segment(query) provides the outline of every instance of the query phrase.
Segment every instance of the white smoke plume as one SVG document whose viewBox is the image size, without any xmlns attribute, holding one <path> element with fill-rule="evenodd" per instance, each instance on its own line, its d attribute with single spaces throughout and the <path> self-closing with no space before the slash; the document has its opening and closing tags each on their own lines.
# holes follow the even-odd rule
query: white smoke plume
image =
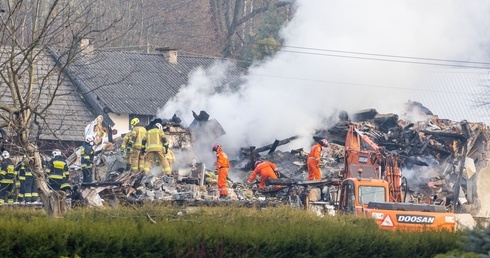
<svg viewBox="0 0 490 258">
<path fill-rule="evenodd" d="M 215 88 L 222 83 L 226 71 L 213 68 L 194 72 L 189 82 L 174 99 L 167 104 L 160 113 L 159 117 L 170 118 L 175 112 L 186 122 L 192 122 L 192 111 L 204 110 L 222 125 L 227 134 L 216 140 L 232 155 L 241 147 L 260 146 L 296 135 L 302 138 L 287 145 L 287 149 L 302 148 L 309 149 L 315 129 L 326 128 L 324 122 L 338 110 L 353 112 L 368 108 L 375 108 L 381 113 L 402 113 L 404 104 L 412 97 L 414 91 L 424 91 L 419 84 L 428 73 L 442 68 L 438 66 L 419 64 L 431 62 L 427 60 L 392 58 L 387 56 L 419 57 L 450 60 L 484 61 L 488 39 L 486 19 L 490 9 L 490 1 L 393 1 L 389 0 L 359 1 L 297 0 L 295 17 L 282 29 L 282 35 L 285 39 L 283 49 L 271 59 L 253 66 L 244 80 L 241 91 L 237 93 L 224 92 L 217 95 Z M 374 55 L 364 55 L 345 52 L 365 53 Z M 205 152 L 210 154 L 211 145 Z M 336 52 L 326 50 L 345 51 Z"/>
</svg>

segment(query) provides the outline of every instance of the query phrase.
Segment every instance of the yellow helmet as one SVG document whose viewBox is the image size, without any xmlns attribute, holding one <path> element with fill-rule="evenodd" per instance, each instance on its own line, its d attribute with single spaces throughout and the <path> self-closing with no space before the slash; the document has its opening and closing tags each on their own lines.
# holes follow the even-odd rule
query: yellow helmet
<svg viewBox="0 0 490 258">
<path fill-rule="evenodd" d="M 133 118 L 131 121 L 131 125 L 133 126 L 137 126 L 135 125 L 139 124 L 140 120 L 138 118 Z"/>
</svg>

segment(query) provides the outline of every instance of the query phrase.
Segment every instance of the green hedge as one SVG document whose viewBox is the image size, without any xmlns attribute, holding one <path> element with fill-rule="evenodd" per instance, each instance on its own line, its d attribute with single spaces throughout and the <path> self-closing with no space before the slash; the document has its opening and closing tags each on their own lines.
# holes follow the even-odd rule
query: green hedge
<svg viewBox="0 0 490 258">
<path fill-rule="evenodd" d="M 183 207 L 146 205 L 141 207 L 101 208 L 74 209 L 67 213 L 64 219 L 48 219 L 41 210 L 0 208 L 0 257 L 193 257 L 433 257 L 438 254 L 459 250 L 457 243 L 461 238 L 463 232 L 393 232 L 380 230 L 373 220 L 350 216 L 319 217 L 306 211 L 284 207 L 260 209 L 229 206 L 225 207 L 215 207 L 187 208 Z"/>
</svg>

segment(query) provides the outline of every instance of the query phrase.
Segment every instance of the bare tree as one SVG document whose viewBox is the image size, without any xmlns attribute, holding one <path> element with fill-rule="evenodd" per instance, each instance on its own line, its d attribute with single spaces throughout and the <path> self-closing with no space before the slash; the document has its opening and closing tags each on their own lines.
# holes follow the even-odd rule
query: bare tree
<svg viewBox="0 0 490 258">
<path fill-rule="evenodd" d="M 104 36 L 109 39 L 115 39 L 115 33 L 125 32 L 124 37 L 120 37 L 109 45 L 104 46 L 108 49 L 114 49 L 128 51 L 151 52 L 157 47 L 169 47 L 178 49 L 184 52 L 197 53 L 208 55 L 219 55 L 222 47 L 217 39 L 217 33 L 211 18 L 210 5 L 208 0 L 186 0 L 178 1 L 144 0 L 129 0 L 123 1 L 110 0 L 106 1 L 98 1 L 96 10 L 100 13 L 105 13 L 98 21 L 98 26 L 105 26 L 111 23 L 115 16 L 119 16 L 123 12 L 127 14 L 111 33 L 108 33 Z M 94 45 L 100 49 L 100 44 L 105 42 L 97 41 Z"/>
<path fill-rule="evenodd" d="M 37 182 L 39 194 L 48 215 L 52 217 L 62 217 L 64 210 L 64 196 L 50 189 L 44 176 L 41 157 L 36 140 L 39 128 L 43 128 L 43 133 L 49 133 L 55 136 L 60 133 L 59 128 L 47 122 L 50 114 L 50 109 L 62 94 L 69 94 L 61 91 L 61 85 L 65 82 L 64 71 L 84 48 L 80 39 L 97 36 L 97 34 L 111 29 L 118 20 L 114 19 L 112 23 L 102 28 L 95 29 L 95 21 L 101 17 L 94 15 L 93 8 L 98 1 L 94 0 L 75 1 L 71 0 L 7 0 L 0 3 L 0 113 L 0 128 L 5 129 L 10 137 L 10 143 L 17 153 L 25 155 L 28 159 Z M 51 52 L 56 50 L 58 59 L 52 59 Z"/>
<path fill-rule="evenodd" d="M 269 15 L 273 12 L 277 12 L 283 9 L 286 11 L 281 14 L 286 16 L 290 15 L 291 1 L 269 0 L 211 0 L 211 4 L 215 25 L 217 29 L 219 37 L 223 38 L 224 42 L 222 50 L 224 57 L 236 57 L 241 47 L 247 43 L 244 35 L 256 34 L 264 18 L 259 16 Z"/>
<path fill-rule="evenodd" d="M 93 30 L 99 30 L 113 23 L 114 19 L 123 18 L 110 32 L 108 32 L 94 42 L 94 46 L 99 49 L 133 51 L 150 53 L 157 47 L 169 47 L 178 49 L 183 52 L 198 55 L 222 56 L 232 58 L 239 58 L 244 52 L 244 47 L 250 51 L 254 42 L 268 38 L 259 35 L 262 27 L 277 27 L 274 22 L 280 20 L 281 24 L 292 16 L 292 5 L 294 1 L 288 0 L 187 0 L 178 1 L 144 0 L 108 0 L 106 1 L 94 1 L 92 13 L 94 23 L 91 25 Z M 72 0 L 78 2 L 85 3 L 81 0 Z"/>
</svg>

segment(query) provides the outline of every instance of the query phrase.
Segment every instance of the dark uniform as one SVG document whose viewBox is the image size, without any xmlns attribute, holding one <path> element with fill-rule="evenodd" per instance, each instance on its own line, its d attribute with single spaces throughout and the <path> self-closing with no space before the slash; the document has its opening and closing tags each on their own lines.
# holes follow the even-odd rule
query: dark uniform
<svg viewBox="0 0 490 258">
<path fill-rule="evenodd" d="M 81 149 L 81 161 L 83 177 L 83 183 L 92 183 L 93 181 L 93 161 L 94 157 L 93 142 L 86 141 L 82 146 Z"/>
<path fill-rule="evenodd" d="M 60 156 L 55 156 L 49 161 L 47 166 L 46 173 L 48 174 L 49 184 L 52 189 L 57 191 L 60 190 L 67 190 L 70 188 L 70 184 L 68 182 L 69 173 L 67 164 L 65 160 Z"/>
<path fill-rule="evenodd" d="M 14 201 L 15 195 L 13 189 L 14 191 L 14 182 L 16 175 L 16 173 L 14 165 L 11 159 L 9 158 L 4 158 L 1 164 L 0 169 L 0 204 L 5 204 L 5 200 L 8 203 L 13 203 Z"/>
<path fill-rule="evenodd" d="M 38 197 L 37 189 L 35 180 L 33 176 L 32 171 L 28 164 L 23 160 L 17 164 L 15 169 L 18 174 L 18 178 L 20 182 L 20 190 L 18 195 L 19 201 L 31 202 L 35 202 Z"/>
</svg>

